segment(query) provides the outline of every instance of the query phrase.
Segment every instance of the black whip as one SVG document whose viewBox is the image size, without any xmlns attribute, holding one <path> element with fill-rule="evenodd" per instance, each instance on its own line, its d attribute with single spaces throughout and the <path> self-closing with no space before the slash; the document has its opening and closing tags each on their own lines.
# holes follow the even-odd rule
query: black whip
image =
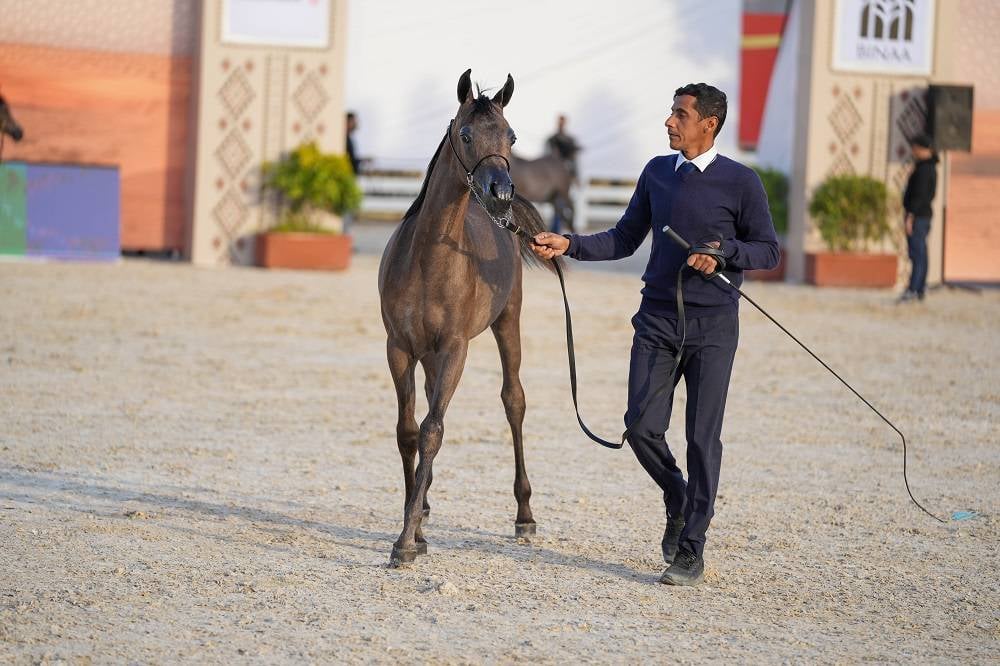
<svg viewBox="0 0 1000 666">
<path fill-rule="evenodd" d="M 704 279 L 719 278 L 733 289 L 801 347 L 845 386 L 899 435 L 903 448 L 903 477 L 905 488 L 913 504 L 930 517 L 943 524 L 949 522 L 932 513 L 917 500 L 910 489 L 907 471 L 907 445 L 905 436 L 895 425 L 841 376 L 740 288 L 735 286 L 721 271 L 717 270 Z M 571 392 L 578 422 L 582 430 L 590 439 L 603 446 L 614 449 L 621 449 L 631 430 L 631 426 L 641 421 L 641 415 L 630 424 L 618 442 L 607 441 L 594 434 L 586 425 L 580 416 L 577 395 L 577 377 L 571 315 L 563 274 L 559 262 L 552 262 L 559 280 L 564 302 Z M 681 285 L 685 265 L 678 271 L 677 288 L 677 304 L 679 321 L 684 322 L 684 309 Z M 662 231 L 682 248 L 690 253 L 691 245 L 668 226 L 663 226 Z M 501 225 L 516 235 L 522 236 L 531 243 L 536 243 L 522 228 L 514 224 Z M 679 365 L 686 333 L 686 324 L 682 330 L 682 339 L 676 355 L 672 374 L 676 372 Z M 647 408 L 673 383 L 668 381 L 647 403 Z M 719 257 L 721 253 L 713 252 L 711 248 L 706 248 L 706 253 Z M 971 518 L 976 512 L 968 512 Z"/>
<path fill-rule="evenodd" d="M 780 323 L 741 289 L 733 284 L 723 273 L 716 271 L 705 279 L 719 278 L 755 307 L 760 312 L 801 347 L 836 378 L 898 434 L 902 442 L 903 450 L 903 480 L 908 494 L 912 502 L 927 515 L 943 524 L 947 521 L 933 514 L 921 504 L 914 496 L 909 486 L 907 474 L 907 446 L 905 436 L 894 424 L 863 396 L 807 346 Z M 691 245 L 668 226 L 664 226 L 662 230 L 676 243 L 686 250 L 690 251 Z"/>
</svg>

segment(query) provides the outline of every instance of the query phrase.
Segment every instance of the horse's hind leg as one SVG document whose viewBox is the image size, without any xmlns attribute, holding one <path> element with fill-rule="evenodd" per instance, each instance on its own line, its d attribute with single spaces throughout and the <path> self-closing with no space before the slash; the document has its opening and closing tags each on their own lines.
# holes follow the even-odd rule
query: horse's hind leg
<svg viewBox="0 0 1000 666">
<path fill-rule="evenodd" d="M 414 491 L 415 479 L 414 467 L 419 434 L 419 429 L 414 416 L 415 398 L 415 384 L 414 375 L 415 361 L 411 355 L 393 344 L 390 339 L 387 349 L 387 357 L 397 396 L 398 416 L 396 431 L 398 449 L 401 455 L 404 477 L 404 521 L 405 519 L 405 509 Z M 421 550 L 426 553 L 426 543 L 422 547 L 418 544 L 414 549 L 413 557 L 405 556 L 412 560 Z"/>
<path fill-rule="evenodd" d="M 575 215 L 575 211 L 571 195 L 569 192 L 557 196 L 554 205 L 558 207 L 560 221 L 564 223 L 567 229 L 571 233 L 576 233 Z"/>
<path fill-rule="evenodd" d="M 491 327 L 497 342 L 501 359 L 503 375 L 503 383 L 501 397 L 512 434 L 515 462 L 514 494 L 517 502 L 517 511 L 515 523 L 515 536 L 526 537 L 535 534 L 536 526 L 530 507 L 531 486 L 526 472 L 524 459 L 522 429 L 525 410 L 525 398 L 519 375 L 521 360 L 521 346 L 519 322 L 521 299 L 520 289 L 516 289 L 504 311 Z"/>
<path fill-rule="evenodd" d="M 415 555 L 417 547 L 416 537 L 419 533 L 424 500 L 432 478 L 431 470 L 434 458 L 440 449 L 444 431 L 444 416 L 462 373 L 468 349 L 468 340 L 461 339 L 455 341 L 449 348 L 438 352 L 435 376 L 436 380 L 427 415 L 420 425 L 418 443 L 419 460 L 415 475 L 414 492 L 408 497 L 403 529 L 393 548 L 391 562 L 400 563 L 411 561 Z"/>
</svg>

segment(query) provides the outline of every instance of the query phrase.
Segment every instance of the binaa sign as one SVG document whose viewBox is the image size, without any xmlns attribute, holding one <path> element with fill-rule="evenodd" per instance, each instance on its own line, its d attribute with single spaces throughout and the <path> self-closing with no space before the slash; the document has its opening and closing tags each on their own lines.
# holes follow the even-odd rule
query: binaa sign
<svg viewBox="0 0 1000 666">
<path fill-rule="evenodd" d="M 834 20 L 833 70 L 878 74 L 928 76 L 933 69 L 935 0 L 836 0 Z"/>
</svg>

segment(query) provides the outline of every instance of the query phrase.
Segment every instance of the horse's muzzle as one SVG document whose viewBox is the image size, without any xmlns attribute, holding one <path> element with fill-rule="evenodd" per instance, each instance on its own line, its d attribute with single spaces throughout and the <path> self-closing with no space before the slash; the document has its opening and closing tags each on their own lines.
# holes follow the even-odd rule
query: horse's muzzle
<svg viewBox="0 0 1000 666">
<path fill-rule="evenodd" d="M 514 185 L 507 170 L 499 167 L 492 167 L 485 169 L 481 169 L 476 179 L 476 184 L 481 192 L 484 206 L 494 215 L 504 215 L 510 210 L 514 194 Z"/>
<path fill-rule="evenodd" d="M 9 135 L 16 142 L 20 141 L 23 137 L 23 132 L 22 128 L 18 125 L 10 123 L 4 123 L 3 126 L 3 131 Z"/>
</svg>

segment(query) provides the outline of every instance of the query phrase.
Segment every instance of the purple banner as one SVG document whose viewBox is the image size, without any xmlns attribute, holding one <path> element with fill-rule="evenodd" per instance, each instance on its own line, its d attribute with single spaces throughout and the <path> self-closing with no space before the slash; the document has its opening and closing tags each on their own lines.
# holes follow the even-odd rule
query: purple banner
<svg viewBox="0 0 1000 666">
<path fill-rule="evenodd" d="M 27 164 L 26 180 L 27 255 L 70 259 L 113 260 L 120 256 L 119 174 L 117 168 L 42 164 Z"/>
</svg>

